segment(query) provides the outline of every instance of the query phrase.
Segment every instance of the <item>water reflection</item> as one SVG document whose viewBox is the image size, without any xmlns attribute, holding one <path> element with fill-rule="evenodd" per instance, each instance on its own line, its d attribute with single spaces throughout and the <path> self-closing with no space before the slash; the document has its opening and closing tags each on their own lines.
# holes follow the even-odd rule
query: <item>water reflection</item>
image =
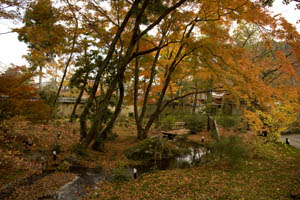
<svg viewBox="0 0 300 200">
<path fill-rule="evenodd" d="M 170 159 L 164 160 L 150 161 L 146 162 L 141 165 L 139 165 L 131 166 L 131 169 L 135 168 L 138 170 L 138 174 L 144 173 L 153 170 L 166 170 L 180 168 L 186 168 L 194 166 L 200 163 L 202 158 L 206 153 L 206 149 L 202 147 L 189 147 L 188 152 L 184 154 Z"/>
</svg>

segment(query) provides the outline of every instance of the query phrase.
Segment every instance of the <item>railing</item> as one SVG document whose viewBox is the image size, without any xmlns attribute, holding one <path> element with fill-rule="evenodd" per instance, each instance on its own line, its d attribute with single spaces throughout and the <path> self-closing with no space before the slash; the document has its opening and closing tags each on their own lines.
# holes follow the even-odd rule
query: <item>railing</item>
<svg viewBox="0 0 300 200">
<path fill-rule="evenodd" d="M 58 100 L 59 103 L 64 103 L 75 104 L 77 99 L 78 98 L 70 97 L 59 97 Z M 1 96 L 0 96 L 0 100 L 9 99 L 11 98 L 18 99 L 18 97 Z M 29 98 L 26 100 L 31 101 L 37 101 L 41 99 L 38 97 L 34 97 L 36 98 Z M 80 104 L 83 104 L 85 101 L 85 99 L 81 99 Z"/>
</svg>

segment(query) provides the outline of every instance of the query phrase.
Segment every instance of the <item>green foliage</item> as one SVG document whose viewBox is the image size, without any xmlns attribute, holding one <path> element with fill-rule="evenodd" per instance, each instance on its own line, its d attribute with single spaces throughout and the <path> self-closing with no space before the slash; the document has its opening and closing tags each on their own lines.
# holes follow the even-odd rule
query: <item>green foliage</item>
<svg viewBox="0 0 300 200">
<path fill-rule="evenodd" d="M 217 124 L 223 127 L 224 128 L 231 128 L 237 126 L 241 121 L 241 117 L 236 115 L 219 115 L 221 116 L 217 116 Z"/>
<path fill-rule="evenodd" d="M 164 117 L 161 122 L 162 126 L 163 129 L 168 130 L 166 129 L 171 129 L 173 124 L 177 121 L 176 117 L 172 115 L 167 115 L 169 116 Z"/>
<path fill-rule="evenodd" d="M 52 105 L 56 96 L 56 86 L 52 84 L 48 84 L 50 85 L 47 85 L 40 90 L 39 93 L 40 98 L 44 100 L 46 104 L 51 105 Z"/>
<path fill-rule="evenodd" d="M 211 131 L 211 136 L 214 140 L 218 140 L 219 136 L 218 138 L 218 134 L 216 130 L 212 130 L 214 131 Z"/>
<path fill-rule="evenodd" d="M 225 137 L 221 136 L 211 147 L 211 151 L 210 156 L 216 160 L 219 161 L 224 162 L 230 166 L 233 167 L 238 167 L 248 156 L 248 150 L 247 145 L 243 142 L 241 138 L 237 136 L 233 136 Z"/>
<path fill-rule="evenodd" d="M 185 127 L 189 129 L 193 132 L 198 132 L 202 130 L 206 127 L 207 117 L 208 116 L 199 113 L 195 113 L 178 111 L 171 114 L 169 114 L 161 120 L 162 128 L 165 129 L 171 129 L 175 122 L 185 122 Z"/>
<path fill-rule="evenodd" d="M 72 151 L 77 155 L 83 157 L 87 157 L 88 155 L 88 153 L 86 149 L 83 144 L 79 143 L 75 143 L 77 144 L 72 145 L 71 150 Z"/>
<path fill-rule="evenodd" d="M 72 134 L 75 135 L 76 135 L 76 129 L 73 129 Z"/>
<path fill-rule="evenodd" d="M 59 127 L 61 124 L 61 123 L 58 119 L 56 122 L 55 120 L 55 125 Z"/>
<path fill-rule="evenodd" d="M 88 116 L 89 119 L 93 121 L 95 117 L 97 108 L 97 105 L 96 105 L 98 101 L 101 101 L 101 97 L 95 97 L 97 98 L 97 102 L 94 101 L 92 107 L 90 108 L 90 112 Z M 113 115 L 113 113 L 107 106 L 106 109 L 104 112 L 103 118 L 104 118 L 103 122 L 106 123 Z M 112 102 L 110 102 L 110 106 L 114 106 L 114 103 Z"/>
<path fill-rule="evenodd" d="M 65 172 L 69 170 L 72 165 L 68 162 L 67 161 L 63 161 L 57 168 L 58 171 L 62 171 Z"/>
<path fill-rule="evenodd" d="M 99 55 L 99 51 L 95 50 L 91 50 L 90 52 L 86 52 L 84 56 L 80 57 L 76 60 L 76 65 L 75 63 L 76 70 L 74 74 L 72 76 L 69 83 L 70 88 L 75 88 L 73 87 L 80 89 L 85 89 L 86 84 L 88 79 L 90 80 L 93 78 L 88 76 L 92 76 L 93 70 L 98 67 L 97 66 L 101 65 L 102 59 L 101 55 Z"/>
<path fill-rule="evenodd" d="M 121 182 L 130 181 L 132 178 L 128 170 L 129 169 L 123 168 L 117 168 L 113 170 L 112 171 L 110 179 L 113 182 Z"/>
<path fill-rule="evenodd" d="M 192 133 L 194 132 L 198 132 L 204 129 L 206 125 L 207 118 L 208 117 L 202 114 L 196 113 L 192 113 L 190 114 L 186 114 L 183 119 L 183 120 L 186 124 L 186 128 L 190 129 Z"/>
<path fill-rule="evenodd" d="M 110 141 L 114 141 L 118 136 L 119 135 L 111 131 L 112 132 L 108 133 L 107 140 Z"/>
</svg>

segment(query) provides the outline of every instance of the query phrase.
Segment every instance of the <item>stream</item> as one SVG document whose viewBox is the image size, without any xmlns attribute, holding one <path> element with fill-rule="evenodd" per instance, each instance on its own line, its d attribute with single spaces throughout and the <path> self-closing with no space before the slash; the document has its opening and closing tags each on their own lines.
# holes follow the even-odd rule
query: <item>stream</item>
<svg viewBox="0 0 300 200">
<path fill-rule="evenodd" d="M 91 169 L 77 168 L 79 169 L 75 169 L 71 170 L 77 172 L 77 176 L 70 182 L 65 185 L 54 195 L 53 199 L 56 200 L 78 200 L 82 198 L 87 192 L 86 190 L 89 186 L 89 188 L 94 187 L 95 190 L 96 188 L 96 184 L 100 181 L 105 179 L 104 172 L 100 169 L 102 168 Z"/>
<path fill-rule="evenodd" d="M 192 167 L 200 163 L 202 157 L 206 152 L 204 147 L 194 146 L 189 147 L 189 152 L 183 155 L 166 160 L 154 161 L 149 161 L 140 165 L 135 165 L 129 166 L 126 170 L 129 176 L 133 177 L 133 168 L 136 168 L 138 176 L 151 171 L 156 170 L 168 170 L 178 168 L 185 168 Z M 86 189 L 87 187 L 97 189 L 96 184 L 100 181 L 110 177 L 105 177 L 103 172 L 100 168 L 98 169 L 76 169 L 71 171 L 77 171 L 77 175 L 74 180 L 68 183 L 61 188 L 52 199 L 57 200 L 79 200 L 88 193 Z"/>
</svg>

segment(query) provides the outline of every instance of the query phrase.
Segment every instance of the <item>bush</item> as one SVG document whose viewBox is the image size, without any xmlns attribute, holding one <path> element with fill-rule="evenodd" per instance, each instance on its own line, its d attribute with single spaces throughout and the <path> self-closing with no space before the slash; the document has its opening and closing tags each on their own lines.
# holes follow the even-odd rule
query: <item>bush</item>
<svg viewBox="0 0 300 200">
<path fill-rule="evenodd" d="M 121 182 L 130 181 L 132 178 L 131 174 L 129 173 L 128 169 L 124 168 L 117 168 L 113 170 L 111 174 L 110 180 L 113 182 Z"/>
<path fill-rule="evenodd" d="M 214 131 L 211 131 L 211 136 L 214 140 L 218 140 L 219 138 L 218 134 L 216 130 L 212 130 Z"/>
<path fill-rule="evenodd" d="M 75 144 L 71 147 L 71 151 L 72 151 L 77 155 L 83 157 L 89 156 L 88 155 L 88 151 L 87 153 L 86 149 L 83 144 L 79 143 L 76 144 Z"/>
<path fill-rule="evenodd" d="M 109 141 L 113 141 L 116 140 L 116 139 L 118 136 L 119 135 L 111 131 L 107 136 L 107 140 Z"/>
<path fill-rule="evenodd" d="M 26 68 L 22 67 L 14 67 L 9 69 L 4 73 L 0 73 L 0 94 L 1 98 L 0 105 L 0 121 L 11 118 L 17 116 L 22 116 L 31 121 L 36 122 L 48 119 L 49 107 L 43 100 L 38 100 L 38 89 L 33 86 L 32 81 L 34 74 L 30 73 Z"/>
<path fill-rule="evenodd" d="M 171 115 L 167 115 L 169 116 L 164 117 L 161 122 L 162 124 L 162 128 L 166 130 L 167 129 L 171 129 L 173 124 L 177 121 L 175 116 Z"/>
<path fill-rule="evenodd" d="M 175 122 L 185 122 L 185 127 L 191 130 L 191 132 L 198 132 L 202 130 L 206 127 L 207 116 L 202 114 L 197 113 L 193 113 L 189 112 L 178 111 L 171 115 L 168 115 L 162 119 L 161 123 L 163 129 L 171 129 Z"/>
<path fill-rule="evenodd" d="M 245 144 L 240 137 L 236 136 L 223 137 L 222 135 L 211 147 L 211 152 L 210 156 L 213 158 L 218 161 L 224 162 L 230 166 L 235 167 L 239 166 L 248 156 L 248 148 Z"/>
<path fill-rule="evenodd" d="M 195 114 L 196 113 L 192 114 L 186 114 L 183 119 L 186 124 L 186 128 L 190 129 L 192 133 L 199 132 L 203 130 L 205 128 L 207 119 L 205 118 L 208 118 L 204 115 L 200 114 Z"/>
<path fill-rule="evenodd" d="M 58 171 L 60 171 L 64 172 L 69 171 L 69 170 L 71 167 L 72 166 L 71 163 L 70 163 L 67 161 L 63 161 L 57 168 Z"/>
<path fill-rule="evenodd" d="M 48 85 L 44 87 L 43 86 L 42 90 L 39 91 L 39 95 L 42 100 L 44 100 L 44 102 L 50 106 L 52 106 L 55 99 L 57 93 L 57 89 L 54 86 L 52 87 Z"/>
<path fill-rule="evenodd" d="M 217 121 L 218 125 L 222 126 L 224 128 L 229 128 L 237 126 L 241 121 L 241 117 L 240 116 L 228 115 L 222 115 L 217 117 Z"/>
</svg>

